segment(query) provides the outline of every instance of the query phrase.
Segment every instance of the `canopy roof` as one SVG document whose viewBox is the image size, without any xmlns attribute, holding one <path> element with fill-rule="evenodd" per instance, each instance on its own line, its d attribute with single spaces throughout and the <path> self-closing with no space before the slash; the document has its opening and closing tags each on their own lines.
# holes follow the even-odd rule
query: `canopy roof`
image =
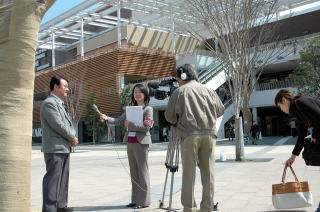
<svg viewBox="0 0 320 212">
<path fill-rule="evenodd" d="M 53 49 L 52 42 L 54 38 L 54 47 L 60 49 L 66 49 L 79 43 L 81 39 L 89 39 L 127 24 L 131 24 L 156 30 L 172 32 L 173 29 L 175 34 L 189 34 L 186 26 L 198 27 L 191 16 L 184 10 L 185 0 L 98 0 L 87 0 L 53 19 L 41 25 L 39 35 L 38 48 Z M 316 0 L 279 0 L 279 8 L 283 11 L 289 10 L 316 2 Z M 120 8 L 125 10 L 121 10 L 121 18 L 116 17 Z M 83 25 L 83 34 L 81 31 Z M 313 9 L 308 8 L 309 11 Z"/>
</svg>

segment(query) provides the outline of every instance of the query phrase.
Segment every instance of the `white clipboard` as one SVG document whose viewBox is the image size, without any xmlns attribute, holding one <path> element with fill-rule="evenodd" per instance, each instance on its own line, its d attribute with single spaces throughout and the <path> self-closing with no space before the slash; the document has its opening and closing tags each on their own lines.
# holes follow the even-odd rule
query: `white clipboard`
<svg viewBox="0 0 320 212">
<path fill-rule="evenodd" d="M 143 107 L 141 106 L 126 106 L 126 119 L 129 121 L 138 125 L 143 125 Z M 135 132 L 129 132 L 128 136 L 135 136 Z"/>
</svg>

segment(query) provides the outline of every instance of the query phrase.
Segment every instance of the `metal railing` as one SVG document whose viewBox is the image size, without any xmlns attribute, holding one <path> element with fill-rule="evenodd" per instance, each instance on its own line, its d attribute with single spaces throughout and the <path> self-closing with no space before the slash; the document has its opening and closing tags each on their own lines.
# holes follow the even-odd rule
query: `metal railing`
<svg viewBox="0 0 320 212">
<path fill-rule="evenodd" d="M 175 54 L 168 52 L 156 49 L 151 49 L 144 47 L 135 46 L 131 46 L 126 44 L 121 44 L 123 45 L 119 48 L 117 44 L 118 43 L 112 42 L 105 46 L 99 47 L 95 49 L 89 51 L 85 53 L 84 57 L 79 56 L 81 55 L 76 55 L 74 59 L 66 61 L 56 65 L 55 67 L 49 67 L 37 72 L 36 71 L 36 76 L 38 76 L 49 72 L 55 70 L 61 69 L 81 62 L 87 60 L 109 53 L 116 51 L 122 51 L 140 53 L 151 55 L 156 55 L 168 57 L 175 57 Z"/>
<path fill-rule="evenodd" d="M 284 80 L 286 81 L 281 81 L 266 83 L 260 83 L 256 85 L 256 90 L 260 91 L 267 90 L 271 90 L 275 89 L 291 87 L 295 87 L 295 83 L 294 80 Z"/>
</svg>

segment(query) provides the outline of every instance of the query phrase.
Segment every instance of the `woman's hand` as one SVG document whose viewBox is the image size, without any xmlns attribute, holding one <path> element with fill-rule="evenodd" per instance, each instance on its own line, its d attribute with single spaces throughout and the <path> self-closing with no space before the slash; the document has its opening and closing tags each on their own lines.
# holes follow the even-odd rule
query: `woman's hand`
<svg viewBox="0 0 320 212">
<path fill-rule="evenodd" d="M 294 162 L 296 157 L 297 156 L 292 154 L 291 156 L 285 163 L 286 166 L 291 166 Z"/>
<path fill-rule="evenodd" d="M 104 114 L 101 113 L 100 116 L 100 121 L 102 122 L 106 122 L 108 119 L 108 117 Z"/>
<path fill-rule="evenodd" d="M 310 142 L 315 143 L 316 143 L 317 138 L 316 140 L 316 138 L 311 138 Z"/>
<path fill-rule="evenodd" d="M 129 122 L 128 120 L 125 120 L 124 125 L 127 129 L 128 128 Z"/>
</svg>

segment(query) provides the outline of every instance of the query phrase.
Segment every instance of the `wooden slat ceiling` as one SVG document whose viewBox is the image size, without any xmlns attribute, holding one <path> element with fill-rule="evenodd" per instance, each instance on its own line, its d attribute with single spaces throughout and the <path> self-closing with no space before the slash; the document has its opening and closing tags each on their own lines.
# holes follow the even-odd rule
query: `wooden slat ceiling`
<svg viewBox="0 0 320 212">
<path fill-rule="evenodd" d="M 89 93 L 95 93 L 97 103 L 101 111 L 107 114 L 116 114 L 120 113 L 119 80 L 120 75 L 123 74 L 142 76 L 169 77 L 174 73 L 175 67 L 175 58 L 173 54 L 162 52 L 158 50 L 154 51 L 139 47 L 125 47 L 112 51 L 108 51 L 104 49 L 99 49 L 99 53 L 95 56 L 91 53 L 89 58 L 82 60 L 80 58 L 76 61 L 73 61 L 69 64 L 65 64 L 52 70 L 48 69 L 41 73 L 36 74 L 35 83 L 35 95 L 45 92 L 49 92 L 49 82 L 52 76 L 59 75 L 67 77 L 69 81 L 69 87 L 75 91 L 72 95 L 79 98 L 79 112 L 83 118 L 84 116 Z M 40 122 L 39 109 L 41 101 L 34 101 L 34 123 Z M 106 51 L 104 53 L 100 51 Z"/>
</svg>

